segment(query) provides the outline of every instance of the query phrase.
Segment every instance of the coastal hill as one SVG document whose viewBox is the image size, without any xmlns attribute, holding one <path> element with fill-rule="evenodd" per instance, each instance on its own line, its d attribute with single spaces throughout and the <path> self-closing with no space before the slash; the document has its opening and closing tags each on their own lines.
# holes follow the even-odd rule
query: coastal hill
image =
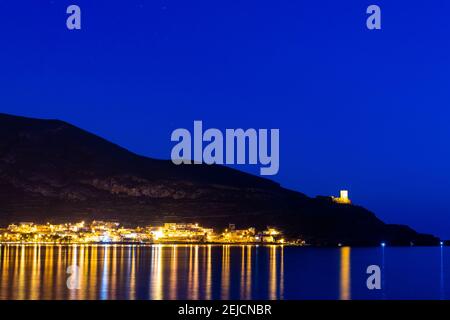
<svg viewBox="0 0 450 320">
<path fill-rule="evenodd" d="M 48 221 L 56 223 L 83 220 L 115 220 L 125 224 L 136 225 L 160 224 L 166 222 L 197 222 L 209 227 L 224 228 L 230 223 L 236 224 L 238 228 L 276 226 L 290 236 L 308 240 L 311 244 L 334 245 L 339 243 L 357 245 L 374 245 L 384 242 L 391 244 L 408 245 L 412 242 L 417 245 L 436 244 L 438 240 L 434 236 L 420 234 L 405 226 L 385 224 L 372 213 L 362 207 L 334 203 L 327 198 L 310 198 L 301 193 L 285 189 L 275 182 L 222 166 L 192 165 L 177 166 L 167 160 L 158 160 L 140 156 L 97 136 L 60 120 L 43 120 L 0 114 L 0 225 L 24 221 L 44 223 Z"/>
</svg>

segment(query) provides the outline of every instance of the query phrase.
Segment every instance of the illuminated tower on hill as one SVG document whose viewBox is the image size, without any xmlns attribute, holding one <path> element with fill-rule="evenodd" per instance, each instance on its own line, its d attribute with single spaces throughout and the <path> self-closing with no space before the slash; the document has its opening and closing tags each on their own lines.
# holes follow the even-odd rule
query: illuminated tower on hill
<svg viewBox="0 0 450 320">
<path fill-rule="evenodd" d="M 349 194 L 348 190 L 341 190 L 340 193 L 340 197 L 332 197 L 333 201 L 340 204 L 350 204 L 352 203 L 350 199 L 349 198 Z"/>
</svg>

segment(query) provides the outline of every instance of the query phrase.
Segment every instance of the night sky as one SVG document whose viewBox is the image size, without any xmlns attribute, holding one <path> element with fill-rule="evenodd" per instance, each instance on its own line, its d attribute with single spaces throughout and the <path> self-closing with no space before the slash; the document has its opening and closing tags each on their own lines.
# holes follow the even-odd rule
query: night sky
<svg viewBox="0 0 450 320">
<path fill-rule="evenodd" d="M 446 0 L 416 1 L 371 1 L 279 0 L 275 1 L 185 0 L 122 1 L 78 0 L 30 1 L 0 0 L 0 112 L 33 117 L 62 119 L 110 140 L 142 155 L 168 159 L 173 145 L 169 136 L 175 128 L 192 128 L 194 120 L 202 120 L 206 128 L 279 128 L 281 137 L 280 173 L 272 178 L 285 186 L 313 196 L 338 194 L 339 189 L 349 189 L 352 200 L 373 211 L 386 222 L 407 224 L 420 231 L 450 238 L 450 125 L 450 2 Z M 82 12 L 82 31 L 69 31 L 66 27 L 66 8 L 71 4 L 80 5 Z M 373 3 L 382 8 L 382 31 L 369 31 L 366 27 L 366 8 Z M 260 168 L 239 167 L 257 174 Z"/>
</svg>

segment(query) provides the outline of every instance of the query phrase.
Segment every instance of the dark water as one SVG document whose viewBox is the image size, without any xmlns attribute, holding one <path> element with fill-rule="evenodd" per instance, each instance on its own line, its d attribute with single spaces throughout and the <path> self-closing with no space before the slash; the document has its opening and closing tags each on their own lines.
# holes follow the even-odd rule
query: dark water
<svg viewBox="0 0 450 320">
<path fill-rule="evenodd" d="M 327 249 L 269 246 L 172 246 L 168 245 L 142 246 L 88 246 L 2 245 L 0 249 L 0 299 L 164 299 L 168 300 L 179 299 L 450 299 L 450 248 L 353 248 Z M 366 283 L 368 276 L 365 271 L 369 265 L 379 265 L 382 270 L 382 291 L 368 291 Z M 75 275 L 67 273 L 69 266 L 77 266 Z M 79 289 L 68 289 L 78 285 Z"/>
</svg>

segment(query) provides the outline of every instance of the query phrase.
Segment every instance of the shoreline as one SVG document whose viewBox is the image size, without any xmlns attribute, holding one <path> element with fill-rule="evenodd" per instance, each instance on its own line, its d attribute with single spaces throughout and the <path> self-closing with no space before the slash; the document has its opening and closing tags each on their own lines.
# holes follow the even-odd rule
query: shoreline
<svg viewBox="0 0 450 320">
<path fill-rule="evenodd" d="M 313 246 L 291 244 L 269 243 L 200 243 L 178 242 L 156 243 L 144 243 L 122 242 L 100 243 L 102 242 L 90 243 L 64 243 L 42 242 L 0 242 L 0 246 L 3 245 L 34 245 L 69 246 L 79 246 L 83 245 L 88 246 L 167 246 L 231 246 L 272 246 L 295 247 L 311 247 Z"/>
<path fill-rule="evenodd" d="M 380 248 L 384 249 L 386 247 L 374 245 L 372 246 L 368 245 L 364 246 L 358 245 L 333 246 L 304 245 L 284 243 L 286 244 L 274 243 L 198 243 L 178 242 L 156 243 L 134 243 L 130 242 L 98 243 L 61 243 L 39 242 L 0 242 L 0 246 L 33 246 L 37 245 L 48 246 L 64 246 L 68 247 L 73 246 L 99 246 L 106 247 L 111 246 L 142 247 L 165 246 L 182 246 L 186 247 L 191 246 L 231 246 L 240 247 L 244 246 L 263 247 L 281 247 L 325 249 L 360 248 Z M 426 245 L 422 246 L 390 245 L 389 248 L 444 248 L 448 245 Z"/>
</svg>

